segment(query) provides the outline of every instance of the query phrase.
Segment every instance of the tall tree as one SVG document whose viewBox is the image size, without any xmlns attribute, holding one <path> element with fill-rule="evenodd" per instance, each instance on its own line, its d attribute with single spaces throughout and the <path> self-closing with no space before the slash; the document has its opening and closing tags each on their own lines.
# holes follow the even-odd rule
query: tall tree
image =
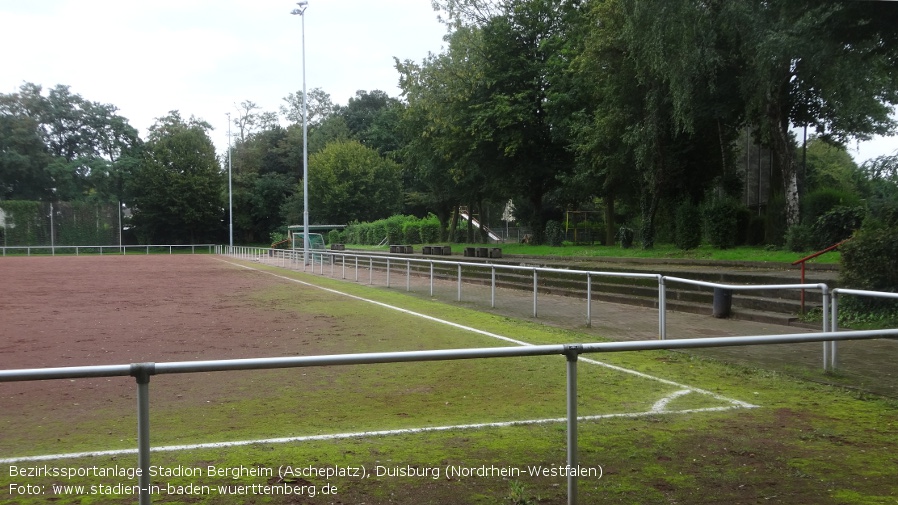
<svg viewBox="0 0 898 505">
<path fill-rule="evenodd" d="M 0 115 L 17 118 L 20 125 L 27 123 L 33 125 L 35 132 L 43 143 L 48 156 L 38 165 L 31 165 L 30 170 L 44 170 L 44 174 L 31 177 L 33 181 L 50 181 L 43 192 L 47 198 L 64 200 L 95 199 L 110 201 L 120 198 L 121 191 L 119 162 L 124 158 L 137 156 L 140 144 L 137 132 L 124 118 L 118 115 L 116 106 L 91 101 L 71 92 L 68 86 L 57 85 L 45 95 L 41 86 L 31 83 L 24 83 L 18 93 L 0 96 Z"/>
<path fill-rule="evenodd" d="M 185 121 L 176 110 L 159 119 L 150 129 L 145 156 L 142 163 L 136 167 L 128 180 L 129 204 L 133 213 L 133 222 L 137 235 L 147 243 L 195 243 L 219 238 L 222 230 L 223 207 L 221 200 L 224 180 L 215 153 L 214 146 L 208 134 L 211 129 L 210 124 L 192 117 Z"/>
<path fill-rule="evenodd" d="M 334 110 L 334 105 L 330 95 L 320 88 L 313 88 L 308 93 L 308 99 L 305 105 L 308 115 L 307 123 L 309 127 L 313 127 L 319 124 L 332 114 Z M 296 124 L 301 125 L 303 121 L 303 92 L 300 90 L 295 93 L 291 93 L 282 100 L 287 104 L 280 107 L 281 114 L 290 122 Z"/>
<path fill-rule="evenodd" d="M 370 221 L 388 217 L 401 209 L 401 199 L 402 191 L 399 165 L 382 157 L 374 150 L 364 146 L 357 141 L 351 140 L 346 142 L 332 142 L 309 159 L 310 222 L 320 224 L 346 224 L 353 220 Z M 284 217 L 290 222 L 299 222 L 302 216 L 303 198 L 301 189 L 286 204 L 283 211 Z"/>
</svg>

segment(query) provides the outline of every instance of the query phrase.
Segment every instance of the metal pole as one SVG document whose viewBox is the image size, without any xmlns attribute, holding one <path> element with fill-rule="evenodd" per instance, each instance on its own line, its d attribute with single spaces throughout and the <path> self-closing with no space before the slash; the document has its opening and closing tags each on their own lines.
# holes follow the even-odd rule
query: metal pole
<svg viewBox="0 0 898 505">
<path fill-rule="evenodd" d="M 537 316 L 538 297 L 537 295 L 538 277 L 538 273 L 535 268 L 533 271 L 533 317 L 536 318 Z"/>
<path fill-rule="evenodd" d="M 309 242 L 309 206 L 308 173 L 307 118 L 307 102 L 306 83 L 305 60 L 304 13 L 309 3 L 305 0 L 297 3 L 300 9 L 294 9 L 290 14 L 300 15 L 302 19 L 302 65 L 303 87 L 303 109 L 302 113 L 303 117 L 303 198 L 304 202 L 303 219 L 303 240 L 304 264 L 308 262 Z"/>
<path fill-rule="evenodd" d="M 430 262 L 430 296 L 433 297 L 434 291 L 434 264 L 432 260 Z"/>
<path fill-rule="evenodd" d="M 120 199 L 118 202 L 118 222 L 119 242 L 119 246 L 120 250 L 122 249 L 123 241 L 122 215 L 122 203 Z M 102 254 L 102 248 L 101 251 Z"/>
<path fill-rule="evenodd" d="M 666 340 L 666 288 L 664 276 L 659 276 L 658 280 L 659 284 L 659 340 Z"/>
<path fill-rule="evenodd" d="M 496 303 L 495 305 L 496 291 L 496 270 L 495 266 L 491 266 L 491 307 L 495 309 Z"/>
<path fill-rule="evenodd" d="M 587 272 L 587 321 L 586 326 L 591 328 L 591 301 L 592 293 L 591 278 L 591 274 Z"/>
<path fill-rule="evenodd" d="M 568 492 L 568 505 L 577 505 L 578 501 L 577 479 L 578 457 L 578 450 L 577 423 L 578 419 L 577 408 L 577 363 L 582 347 L 578 345 L 570 345 L 566 347 L 565 353 L 567 360 L 567 464 L 568 474 L 567 478 Z"/>
<path fill-rule="evenodd" d="M 51 251 L 51 255 L 55 256 L 55 249 L 54 228 L 54 216 L 53 218 L 54 211 L 52 201 L 50 204 L 50 231 Z"/>
<path fill-rule="evenodd" d="M 407 260 L 406 277 L 406 292 L 410 291 L 410 260 Z"/>
<path fill-rule="evenodd" d="M 386 287 L 389 288 L 390 286 L 390 272 L 391 270 L 390 265 L 390 261 L 389 257 L 386 261 L 386 269 L 387 267 L 386 276 Z"/>
<path fill-rule="evenodd" d="M 151 505 L 151 484 L 149 471 L 150 467 L 150 436 L 149 413 L 149 385 L 150 377 L 154 372 L 156 365 L 152 363 L 131 364 L 131 375 L 135 377 L 137 382 L 138 432 L 138 466 L 141 472 L 138 478 L 139 486 L 139 505 Z"/>
<path fill-rule="evenodd" d="M 830 311 L 830 293 L 827 286 L 823 284 L 822 288 L 823 320 L 823 327 L 822 329 L 824 333 L 830 332 L 830 320 L 826 316 Z M 829 357 L 828 364 L 825 362 L 824 371 L 829 365 L 829 369 L 835 371 L 836 365 L 836 341 L 829 341 L 822 344 L 825 346 L 824 357 L 826 361 L 828 350 Z"/>
<path fill-rule="evenodd" d="M 231 126 L 230 113 L 226 113 L 228 117 L 228 179 L 229 201 L 229 245 L 233 248 L 233 212 L 232 189 L 232 160 L 231 137 Z"/>
<path fill-rule="evenodd" d="M 834 290 L 831 293 L 831 308 L 830 306 L 831 315 L 830 332 L 838 332 L 838 308 L 837 303 L 838 295 L 837 297 L 838 291 Z M 837 348 L 838 344 L 837 340 L 832 342 L 831 360 L 832 368 L 835 369 L 838 365 L 838 361 Z M 826 316 L 824 312 L 824 319 Z"/>
<path fill-rule="evenodd" d="M 457 297 L 457 301 L 461 302 L 462 298 L 462 268 L 460 262 L 458 265 L 457 263 L 458 270 L 458 274 L 457 289 L 458 293 Z"/>
</svg>

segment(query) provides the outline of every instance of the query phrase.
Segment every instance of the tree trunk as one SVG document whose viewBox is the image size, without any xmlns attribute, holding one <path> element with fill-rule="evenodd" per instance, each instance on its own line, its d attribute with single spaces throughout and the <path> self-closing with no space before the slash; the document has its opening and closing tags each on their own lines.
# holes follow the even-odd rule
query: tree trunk
<svg viewBox="0 0 898 505">
<path fill-rule="evenodd" d="M 489 239 L 488 234 L 486 230 L 486 226 L 485 222 L 486 218 L 486 213 L 484 207 L 483 198 L 478 199 L 478 213 L 480 226 L 478 228 L 479 233 L 480 237 L 480 243 L 486 244 L 489 243 Z"/>
<path fill-rule="evenodd" d="M 530 199 L 533 210 L 533 213 L 530 223 L 531 227 L 532 244 L 537 245 L 541 245 L 545 243 L 545 222 L 543 214 L 542 199 L 542 192 L 533 192 Z"/>
<path fill-rule="evenodd" d="M 641 236 L 642 234 L 642 246 L 644 250 L 648 250 L 653 249 L 654 245 L 655 222 L 654 221 L 657 213 L 659 197 L 659 191 L 652 190 L 643 194 L 641 207 L 642 219 Z"/>
<path fill-rule="evenodd" d="M 460 205 L 456 204 L 452 213 L 452 216 L 450 221 L 448 242 L 456 243 L 456 232 L 460 210 Z"/>
<path fill-rule="evenodd" d="M 605 223 L 605 245 L 610 246 L 614 245 L 616 232 L 615 227 L 615 202 L 613 193 L 609 192 L 605 197 L 604 217 Z"/>
</svg>

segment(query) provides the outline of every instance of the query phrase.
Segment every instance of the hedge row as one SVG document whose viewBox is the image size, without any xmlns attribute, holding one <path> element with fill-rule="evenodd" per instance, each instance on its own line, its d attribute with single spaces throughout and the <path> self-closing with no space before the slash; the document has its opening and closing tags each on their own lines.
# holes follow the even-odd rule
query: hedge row
<svg viewBox="0 0 898 505">
<path fill-rule="evenodd" d="M 437 217 L 431 214 L 424 218 L 398 215 L 372 222 L 352 223 L 342 231 L 332 230 L 328 235 L 328 243 L 345 243 L 362 245 L 395 244 L 415 244 L 434 243 L 439 241 L 440 225 Z"/>
</svg>

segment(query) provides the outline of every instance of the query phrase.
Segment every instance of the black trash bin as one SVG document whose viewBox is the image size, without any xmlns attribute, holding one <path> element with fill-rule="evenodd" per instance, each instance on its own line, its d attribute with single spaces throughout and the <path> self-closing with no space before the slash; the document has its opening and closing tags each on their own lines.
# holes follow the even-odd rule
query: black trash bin
<svg viewBox="0 0 898 505">
<path fill-rule="evenodd" d="M 712 316 L 718 318 L 728 318 L 731 312 L 732 300 L 732 290 L 724 288 L 714 288 L 713 293 L 713 299 Z"/>
</svg>

